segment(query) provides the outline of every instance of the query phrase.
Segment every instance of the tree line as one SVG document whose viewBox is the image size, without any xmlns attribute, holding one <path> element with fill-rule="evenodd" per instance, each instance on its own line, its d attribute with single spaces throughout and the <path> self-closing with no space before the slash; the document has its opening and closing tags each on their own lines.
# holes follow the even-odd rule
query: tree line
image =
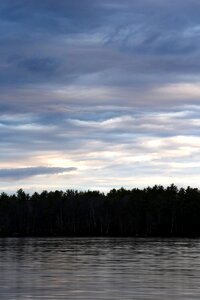
<svg viewBox="0 0 200 300">
<path fill-rule="evenodd" d="M 86 191 L 84 192 L 75 190 L 42 192 L 30 195 L 21 189 L 11 196 L 3 192 L 0 196 L 0 236 L 150 236 L 158 236 L 162 237 L 177 236 L 195 237 L 200 236 L 200 189 L 190 187 L 179 189 L 173 184 L 165 188 L 157 185 L 142 189 L 135 188 L 131 190 L 119 189 L 113 189 L 106 194 L 96 191 Z"/>
</svg>

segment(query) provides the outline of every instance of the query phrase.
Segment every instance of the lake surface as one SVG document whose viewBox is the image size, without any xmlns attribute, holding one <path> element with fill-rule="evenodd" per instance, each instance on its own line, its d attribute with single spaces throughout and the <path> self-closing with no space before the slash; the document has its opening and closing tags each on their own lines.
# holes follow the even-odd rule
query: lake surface
<svg viewBox="0 0 200 300">
<path fill-rule="evenodd" d="M 8 238 L 0 240 L 0 300 L 56 299 L 78 299 L 82 300 L 87 299 L 125 300 L 140 299 L 164 300 L 181 299 L 199 299 L 200 295 L 200 239 L 151 239 L 129 238 L 33 238 Z"/>
</svg>

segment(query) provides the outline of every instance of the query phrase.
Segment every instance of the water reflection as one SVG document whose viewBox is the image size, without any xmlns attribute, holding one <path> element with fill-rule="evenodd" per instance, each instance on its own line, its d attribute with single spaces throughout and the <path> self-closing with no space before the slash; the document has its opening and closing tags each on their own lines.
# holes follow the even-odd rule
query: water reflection
<svg viewBox="0 0 200 300">
<path fill-rule="evenodd" d="M 51 299 L 82 299 L 107 299 L 125 300 L 136 299 L 165 299 L 199 299 L 200 290 L 199 286 L 200 274 L 200 240 L 196 239 L 160 239 L 118 238 L 41 238 L 37 239 L 25 238 L 14 238 L 10 239 L 0 239 L 0 300 Z"/>
</svg>

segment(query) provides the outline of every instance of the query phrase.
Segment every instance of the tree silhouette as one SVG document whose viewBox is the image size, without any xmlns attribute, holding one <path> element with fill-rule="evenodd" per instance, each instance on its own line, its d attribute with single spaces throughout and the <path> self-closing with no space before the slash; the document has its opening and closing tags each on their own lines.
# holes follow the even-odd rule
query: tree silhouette
<svg viewBox="0 0 200 300">
<path fill-rule="evenodd" d="M 164 236 L 200 236 L 200 190 L 191 187 L 179 189 L 173 184 L 165 188 L 162 186 L 157 185 L 143 189 L 138 189 L 126 190 L 122 188 L 118 190 L 113 189 L 106 195 L 97 191 L 91 191 L 79 192 L 74 190 L 60 191 L 44 191 L 40 193 L 35 192 L 31 195 L 27 194 L 21 189 L 11 196 L 3 192 L 0 196 L 0 236 Z"/>
</svg>

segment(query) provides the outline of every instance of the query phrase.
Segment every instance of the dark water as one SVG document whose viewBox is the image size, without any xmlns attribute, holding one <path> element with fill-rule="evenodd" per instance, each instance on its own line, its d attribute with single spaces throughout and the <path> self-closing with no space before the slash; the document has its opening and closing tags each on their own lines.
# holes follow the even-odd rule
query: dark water
<svg viewBox="0 0 200 300">
<path fill-rule="evenodd" d="M 186 239 L 152 239 L 112 238 L 76 238 L 72 239 L 64 238 L 39 239 L 21 238 L 12 239 L 0 239 L 0 300 L 51 299 L 72 299 L 110 299 L 114 300 L 149 299 L 155 300 L 188 299 L 200 299 L 200 240 Z"/>
</svg>

